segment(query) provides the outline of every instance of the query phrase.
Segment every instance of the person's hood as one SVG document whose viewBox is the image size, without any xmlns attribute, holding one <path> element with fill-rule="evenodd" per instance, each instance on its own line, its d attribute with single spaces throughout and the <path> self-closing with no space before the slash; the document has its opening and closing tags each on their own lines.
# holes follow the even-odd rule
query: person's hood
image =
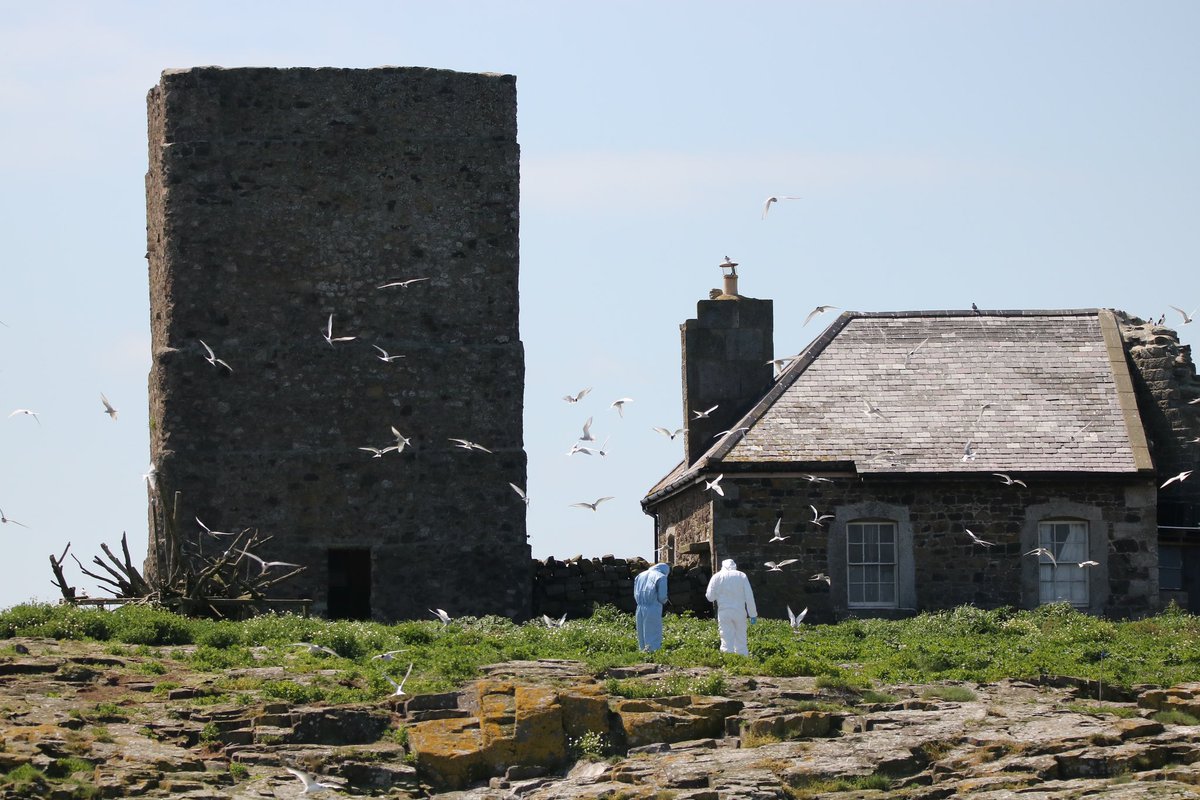
<svg viewBox="0 0 1200 800">
<path fill-rule="evenodd" d="M 651 569 L 660 573 L 665 576 L 669 575 L 670 570 L 670 566 L 665 562 L 661 562 L 652 566 Z"/>
<path fill-rule="evenodd" d="M 722 570 L 736 570 L 737 568 L 736 562 L 732 558 L 726 559 L 722 562 Z"/>
</svg>

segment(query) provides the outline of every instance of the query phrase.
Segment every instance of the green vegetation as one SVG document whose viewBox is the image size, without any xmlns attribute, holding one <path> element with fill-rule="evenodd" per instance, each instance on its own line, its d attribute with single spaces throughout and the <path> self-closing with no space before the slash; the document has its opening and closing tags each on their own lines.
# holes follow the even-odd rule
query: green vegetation
<svg viewBox="0 0 1200 800">
<path fill-rule="evenodd" d="M 968 702 L 976 700 L 977 696 L 975 692 L 963 686 L 953 685 L 937 685 L 926 688 L 922 693 L 922 697 L 939 699 L 952 702 Z"/>
<path fill-rule="evenodd" d="M 1191 714 L 1183 711 L 1171 709 L 1157 712 L 1151 716 L 1153 720 L 1167 724 L 1190 726 L 1200 725 L 1200 719 Z"/>
<path fill-rule="evenodd" d="M 896 781 L 885 775 L 876 773 L 863 776 L 854 776 L 804 781 L 789 787 L 785 787 L 790 797 L 800 800 L 805 800 L 822 797 L 829 793 L 855 791 L 889 791 Z"/>
<path fill-rule="evenodd" d="M 239 623 L 185 618 L 152 606 L 125 606 L 113 611 L 34 603 L 0 611 L 0 637 L 32 636 L 103 641 L 114 654 L 152 659 L 130 669 L 164 676 L 163 690 L 170 684 L 171 671 L 181 666 L 214 675 L 216 698 L 244 700 L 243 691 L 296 702 L 349 702 L 381 699 L 392 693 L 383 672 L 400 680 L 410 659 L 416 666 L 405 689 L 415 693 L 449 690 L 476 676 L 479 665 L 514 659 L 555 658 L 581 660 L 598 673 L 607 668 L 651 662 L 679 669 L 705 667 L 713 670 L 705 678 L 677 675 L 648 681 L 632 679 L 611 682 L 610 689 L 625 696 L 648 697 L 663 694 L 722 694 L 731 675 L 814 676 L 821 688 L 850 695 L 854 702 L 888 702 L 872 692 L 876 684 L 981 682 L 1052 674 L 1104 681 L 1105 685 L 1170 684 L 1200 680 L 1200 619 L 1176 608 L 1137 621 L 1111 621 L 1082 614 L 1062 603 L 1030 611 L 963 607 L 902 620 L 856 619 L 833 625 L 810 625 L 799 636 L 782 620 L 763 619 L 749 630 L 750 657 L 720 653 L 716 623 L 686 614 L 665 617 L 663 649 L 650 655 L 637 651 L 633 615 L 600 606 L 590 619 L 569 620 L 563 629 L 550 629 L 537 622 L 519 625 L 501 617 L 457 618 L 447 627 L 432 619 L 386 624 L 354 621 L 328 621 L 291 615 L 266 615 Z M 237 671 L 249 667 L 282 667 L 287 673 L 285 681 L 242 678 Z M 329 647 L 339 655 L 313 655 L 293 643 L 305 641 Z M 396 662 L 371 661 L 371 656 L 387 650 L 404 650 Z"/>
<path fill-rule="evenodd" d="M 1075 713 L 1108 716 L 1114 716 L 1120 718 L 1132 718 L 1138 716 L 1138 712 L 1136 708 L 1128 706 L 1119 706 L 1097 703 L 1077 701 L 1065 705 L 1064 708 Z"/>
<path fill-rule="evenodd" d="M 605 734 L 594 731 L 588 731 L 577 737 L 569 737 L 567 743 L 570 756 L 573 760 L 601 760 L 610 755 L 612 749 Z"/>
</svg>

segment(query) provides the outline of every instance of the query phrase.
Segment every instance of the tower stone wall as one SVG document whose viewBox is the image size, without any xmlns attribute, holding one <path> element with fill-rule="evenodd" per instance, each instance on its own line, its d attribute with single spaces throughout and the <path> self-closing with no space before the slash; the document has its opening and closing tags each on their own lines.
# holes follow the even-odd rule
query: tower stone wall
<svg viewBox="0 0 1200 800">
<path fill-rule="evenodd" d="M 386 619 L 428 616 L 428 608 L 444 608 L 451 614 L 529 616 L 532 580 L 523 505 L 508 484 L 526 485 L 522 422 L 524 361 L 518 326 L 518 161 L 515 77 L 411 68 L 347 69 L 201 68 L 165 72 L 149 94 L 148 248 L 153 364 L 149 379 L 152 465 L 156 473 L 147 569 L 153 575 L 187 552 L 224 546 L 196 522 L 222 532 L 253 528 L 273 537 L 256 555 L 305 565 L 305 571 L 279 587 L 283 597 L 311 597 L 318 613 Z M 396 445 L 393 427 L 412 443 L 377 458 L 361 448 Z M 469 440 L 493 452 L 457 447 L 451 438 Z M 227 366 L 207 361 L 203 340 Z M 379 286 L 418 277 L 408 286 Z"/>
</svg>

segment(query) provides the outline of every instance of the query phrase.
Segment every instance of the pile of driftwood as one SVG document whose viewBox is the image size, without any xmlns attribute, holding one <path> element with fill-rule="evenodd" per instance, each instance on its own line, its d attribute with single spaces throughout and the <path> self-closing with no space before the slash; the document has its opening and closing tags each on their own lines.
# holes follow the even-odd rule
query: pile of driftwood
<svg viewBox="0 0 1200 800">
<path fill-rule="evenodd" d="M 253 553 L 273 537 L 260 535 L 256 530 L 246 529 L 238 533 L 206 532 L 192 543 L 180 543 L 177 538 L 166 561 L 148 579 L 132 563 L 125 534 L 121 538 L 122 557 L 118 558 L 106 543 L 101 545 L 105 558 L 94 556 L 91 563 L 101 571 L 89 570 L 74 554 L 70 554 L 82 573 L 100 582 L 102 589 L 113 596 L 106 599 L 85 598 L 67 581 L 62 568 L 70 548 L 70 542 L 59 557 L 49 556 L 55 584 L 68 603 L 101 605 L 124 602 L 156 603 L 185 613 L 221 617 L 238 617 L 287 602 L 270 599 L 269 595 L 274 587 L 304 570 L 301 565 L 263 560 Z M 308 601 L 292 601 L 306 611 Z M 213 540 L 205 548 L 205 536 Z"/>
</svg>

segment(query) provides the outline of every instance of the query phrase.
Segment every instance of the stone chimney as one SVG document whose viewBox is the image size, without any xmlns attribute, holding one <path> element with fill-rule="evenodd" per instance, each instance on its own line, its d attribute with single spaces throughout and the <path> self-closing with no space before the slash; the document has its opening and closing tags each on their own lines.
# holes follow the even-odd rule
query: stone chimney
<svg viewBox="0 0 1200 800">
<path fill-rule="evenodd" d="M 773 367 L 768 363 L 773 357 L 773 301 L 743 297 L 737 293 L 737 264 L 727 258 L 722 264 L 724 284 L 723 292 L 712 291 L 712 299 L 698 301 L 697 318 L 688 320 L 681 326 L 683 399 L 685 435 L 685 459 L 690 466 L 715 442 L 714 434 L 731 428 L 773 384 Z M 698 412 L 709 412 L 707 417 L 697 418 Z"/>
</svg>

